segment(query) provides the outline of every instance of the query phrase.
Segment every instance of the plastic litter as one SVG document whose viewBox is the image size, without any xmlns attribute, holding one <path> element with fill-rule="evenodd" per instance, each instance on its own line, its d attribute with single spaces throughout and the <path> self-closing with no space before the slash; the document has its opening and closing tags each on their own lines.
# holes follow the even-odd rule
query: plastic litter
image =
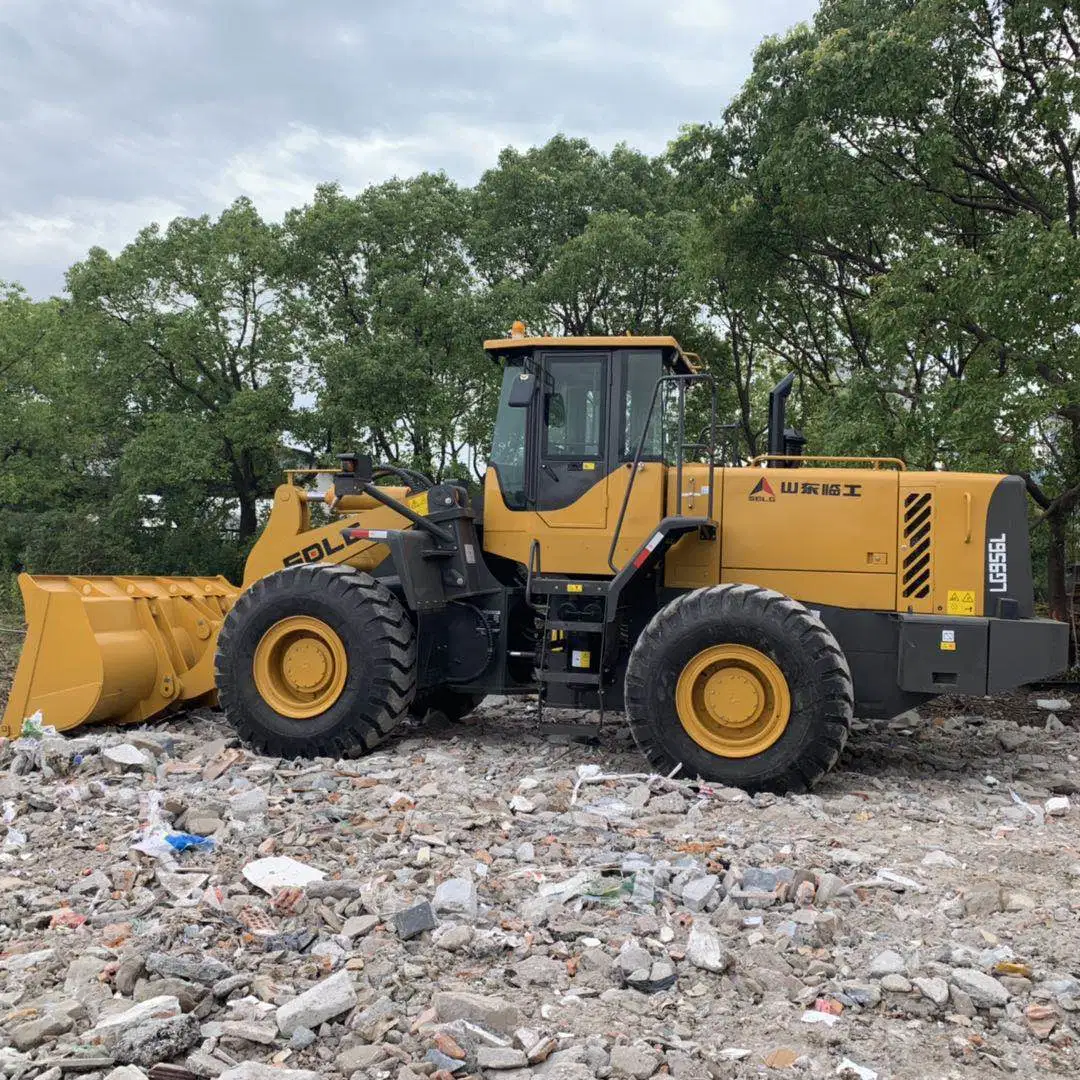
<svg viewBox="0 0 1080 1080">
<path fill-rule="evenodd" d="M 154 858 L 167 870 L 175 869 L 177 853 L 187 850 L 212 851 L 216 845 L 212 838 L 170 830 L 163 815 L 163 797 L 161 791 L 149 791 L 144 793 L 146 823 L 131 846 L 133 850 L 137 850 Z"/>
<path fill-rule="evenodd" d="M 832 1013 L 818 1011 L 814 1009 L 805 1011 L 801 1017 L 802 1022 L 809 1024 L 819 1024 L 831 1027 L 841 1018 L 837 1015 Z"/>
<path fill-rule="evenodd" d="M 17 816 L 17 809 L 13 800 L 4 800 L 3 805 L 2 822 L 9 827 L 2 846 L 4 850 L 9 850 L 23 847 L 27 842 L 27 835 L 21 830 L 12 826 Z"/>
<path fill-rule="evenodd" d="M 42 741 L 46 738 L 57 737 L 56 728 L 44 724 L 43 714 L 40 710 L 24 719 L 19 736 L 13 743 L 15 754 L 10 771 L 16 775 L 21 775 L 34 771 L 46 771 Z"/>
<path fill-rule="evenodd" d="M 874 1070 L 856 1063 L 850 1059 L 845 1057 L 837 1066 L 836 1073 L 847 1080 L 878 1080 L 878 1073 Z"/>
<path fill-rule="evenodd" d="M 1010 791 L 1013 802 L 1031 814 L 1037 825 L 1041 826 L 1045 824 L 1045 812 L 1042 806 L 1036 806 L 1026 801 L 1014 791 Z"/>
<path fill-rule="evenodd" d="M 191 849 L 202 851 L 212 851 L 215 846 L 214 838 L 187 833 L 172 833 L 164 836 L 165 842 L 176 851 L 183 851 Z"/>
</svg>

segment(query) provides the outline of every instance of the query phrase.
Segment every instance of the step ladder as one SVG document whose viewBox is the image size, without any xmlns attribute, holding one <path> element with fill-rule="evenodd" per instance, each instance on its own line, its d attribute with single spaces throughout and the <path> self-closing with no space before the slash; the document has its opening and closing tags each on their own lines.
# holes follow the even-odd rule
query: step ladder
<svg viewBox="0 0 1080 1080">
<path fill-rule="evenodd" d="M 612 578 L 584 578 L 542 574 L 539 542 L 534 540 L 531 548 L 526 586 L 526 601 L 536 613 L 540 629 L 534 674 L 537 685 L 537 722 L 541 724 L 548 687 L 555 685 L 596 690 L 601 729 L 605 718 L 605 690 L 611 687 L 615 658 L 608 655 L 609 645 L 619 633 L 617 618 L 619 599 L 624 587 L 634 575 L 657 563 L 672 545 L 692 530 L 704 537 L 715 537 L 716 523 L 706 518 L 672 516 L 661 521 L 656 530 Z"/>
<path fill-rule="evenodd" d="M 608 620 L 609 581 L 588 581 L 540 575 L 532 579 L 530 601 L 538 615 L 539 641 L 534 676 L 537 683 L 537 723 L 543 722 L 543 709 L 549 687 L 553 685 L 596 690 L 601 729 L 605 719 L 604 690 L 610 683 L 605 667 L 609 630 L 612 624 Z"/>
</svg>

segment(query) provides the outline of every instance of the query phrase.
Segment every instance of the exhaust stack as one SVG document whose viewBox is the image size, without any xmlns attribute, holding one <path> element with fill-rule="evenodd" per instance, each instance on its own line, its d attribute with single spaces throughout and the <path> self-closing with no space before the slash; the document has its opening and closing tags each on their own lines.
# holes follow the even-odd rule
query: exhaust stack
<svg viewBox="0 0 1080 1080">
<path fill-rule="evenodd" d="M 768 455 L 783 455 L 787 453 L 785 424 L 787 399 L 791 392 L 795 377 L 794 373 L 789 373 L 773 388 L 769 395 Z M 784 463 L 769 462 L 770 467 Z"/>
</svg>

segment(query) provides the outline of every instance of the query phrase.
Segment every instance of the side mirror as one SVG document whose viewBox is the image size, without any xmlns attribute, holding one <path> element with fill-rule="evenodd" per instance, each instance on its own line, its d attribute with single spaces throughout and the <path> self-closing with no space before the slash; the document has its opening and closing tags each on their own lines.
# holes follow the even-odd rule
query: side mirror
<svg viewBox="0 0 1080 1080">
<path fill-rule="evenodd" d="M 507 404 L 511 407 L 528 407 L 531 403 L 536 388 L 536 378 L 535 374 L 523 371 L 518 376 L 511 386 Z"/>
</svg>

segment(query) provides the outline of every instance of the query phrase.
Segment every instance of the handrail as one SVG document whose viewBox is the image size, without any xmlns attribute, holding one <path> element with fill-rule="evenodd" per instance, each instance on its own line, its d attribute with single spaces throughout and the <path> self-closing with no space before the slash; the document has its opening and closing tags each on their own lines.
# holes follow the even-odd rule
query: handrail
<svg viewBox="0 0 1080 1080">
<path fill-rule="evenodd" d="M 870 463 L 875 470 L 887 464 L 895 467 L 900 471 L 906 471 L 906 463 L 901 459 L 892 457 L 849 456 L 764 454 L 756 456 L 750 460 L 749 466 L 756 466 L 765 462 L 774 461 L 784 461 L 804 463 L 809 461 L 833 463 Z"/>
<path fill-rule="evenodd" d="M 525 601 L 528 606 L 532 606 L 532 589 L 534 576 L 541 575 L 541 551 L 539 539 L 533 538 L 530 545 L 525 590 Z"/>
<path fill-rule="evenodd" d="M 631 467 L 631 471 L 608 553 L 608 565 L 615 574 L 620 571 L 613 560 L 638 470 L 661 386 L 665 383 L 676 383 L 679 389 L 676 476 L 677 493 L 676 514 L 680 513 L 682 504 L 682 473 L 683 469 L 685 422 L 685 389 L 687 384 L 695 382 L 708 382 L 711 391 L 710 404 L 710 439 L 708 460 L 709 470 L 708 509 L 707 518 L 711 521 L 713 517 L 715 481 L 716 385 L 711 372 L 697 372 L 690 374 L 677 374 L 661 375 L 656 382 Z"/>
</svg>

